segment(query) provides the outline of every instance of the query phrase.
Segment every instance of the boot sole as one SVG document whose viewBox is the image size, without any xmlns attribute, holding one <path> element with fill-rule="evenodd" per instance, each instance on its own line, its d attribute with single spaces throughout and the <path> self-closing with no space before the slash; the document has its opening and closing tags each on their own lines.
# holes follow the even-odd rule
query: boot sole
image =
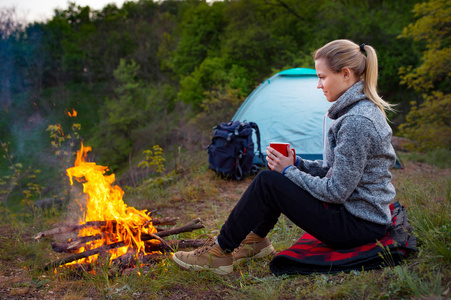
<svg viewBox="0 0 451 300">
<path fill-rule="evenodd" d="M 264 248 L 258 253 L 256 255 L 249 257 L 244 257 L 233 261 L 235 262 L 232 263 L 236 264 L 240 264 L 240 263 L 254 259 L 262 258 L 272 254 L 276 252 L 272 244 Z"/>
<path fill-rule="evenodd" d="M 221 275 L 225 275 L 231 273 L 233 270 L 233 263 L 232 265 L 216 267 L 216 268 L 209 267 L 208 265 L 204 265 L 204 266 L 188 264 L 189 263 L 184 262 L 179 259 L 174 255 L 172 257 L 174 262 L 179 266 L 184 269 L 187 270 L 201 271 L 202 270 L 208 270 L 216 274 Z"/>
</svg>

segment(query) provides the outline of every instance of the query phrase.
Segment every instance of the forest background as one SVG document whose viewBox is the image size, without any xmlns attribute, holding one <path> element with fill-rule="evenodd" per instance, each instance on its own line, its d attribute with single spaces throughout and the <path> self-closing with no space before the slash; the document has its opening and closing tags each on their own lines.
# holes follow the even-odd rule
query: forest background
<svg viewBox="0 0 451 300">
<path fill-rule="evenodd" d="M 378 51 L 380 68 L 379 92 L 383 98 L 396 105 L 396 111 L 389 114 L 394 133 L 409 140 L 404 146 L 411 150 L 428 151 L 451 148 L 450 43 L 451 10 L 449 0 L 420 1 L 286 0 L 248 0 L 213 2 L 192 0 L 182 1 L 162 1 L 140 0 L 124 3 L 122 7 L 108 5 L 98 12 L 69 2 L 67 9 L 57 10 L 49 21 L 25 24 L 18 21 L 13 8 L 4 8 L 0 15 L 0 136 L 4 159 L 0 161 L 3 209 L 16 209 L 44 198 L 59 198 L 67 184 L 65 176 L 59 176 L 73 161 L 73 153 L 82 142 L 93 147 L 93 161 L 109 166 L 123 185 L 136 186 L 141 177 L 133 172 L 133 167 L 148 156 L 147 166 L 155 165 L 155 151 L 162 148 L 170 169 L 176 169 L 182 153 L 204 151 L 209 142 L 212 126 L 230 120 L 237 108 L 260 82 L 281 70 L 297 67 L 313 68 L 312 52 L 333 39 L 344 38 L 373 46 Z M 163 172 L 161 168 L 154 173 L 159 175 Z"/>
<path fill-rule="evenodd" d="M 138 0 L 124 3 L 122 7 L 109 5 L 98 11 L 71 3 L 44 22 L 23 23 L 12 8 L 0 9 L 0 217 L 0 299 L 14 299 L 28 297 L 42 299 L 210 299 L 212 294 L 222 299 L 402 299 L 449 298 L 451 287 L 451 204 L 451 98 L 450 94 L 451 52 L 450 46 L 451 4 L 450 0 L 315 0 L 245 0 L 208 2 L 199 0 L 167 1 Z M 33 239 L 37 232 L 77 222 L 84 212 L 79 197 L 81 183 L 70 184 L 65 170 L 73 166 L 75 153 L 82 143 L 93 147 L 88 159 L 109 167 L 108 175 L 114 172 L 118 186 L 124 189 L 124 202 L 138 209 L 148 209 L 157 217 L 179 217 L 181 225 L 199 216 L 206 229 L 174 237 L 182 239 L 217 233 L 230 211 L 252 180 L 252 176 L 240 181 L 225 181 L 208 169 L 206 148 L 210 142 L 213 126 L 230 119 L 247 96 L 264 80 L 284 69 L 298 67 L 313 68 L 312 51 L 339 37 L 374 46 L 379 56 L 379 94 L 397 108 L 388 115 L 395 136 L 402 137 L 401 154 L 407 168 L 391 170 L 398 200 L 407 208 L 410 222 L 418 239 L 418 250 L 399 266 L 393 266 L 387 255 L 388 268 L 366 272 L 351 272 L 346 274 L 276 277 L 269 270 L 270 257 L 236 266 L 230 276 L 218 276 L 210 272 L 191 273 L 182 271 L 167 257 L 160 263 L 132 270 L 124 276 L 117 276 L 113 267 L 97 265 L 95 274 L 67 269 L 55 273 L 42 270 L 42 265 L 60 258 L 51 248 L 52 237 L 39 242 Z M 282 215 L 269 236 L 277 251 L 287 249 L 303 232 Z"/>
</svg>

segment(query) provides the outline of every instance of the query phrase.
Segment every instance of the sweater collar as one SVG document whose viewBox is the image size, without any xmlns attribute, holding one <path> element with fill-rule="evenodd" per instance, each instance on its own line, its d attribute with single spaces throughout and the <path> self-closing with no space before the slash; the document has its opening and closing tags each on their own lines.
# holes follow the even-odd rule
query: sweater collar
<svg viewBox="0 0 451 300">
<path fill-rule="evenodd" d="M 346 111 L 345 109 L 350 106 L 363 99 L 367 98 L 363 91 L 363 81 L 359 81 L 352 86 L 332 104 L 328 111 L 328 117 L 334 120 L 341 116 Z"/>
</svg>

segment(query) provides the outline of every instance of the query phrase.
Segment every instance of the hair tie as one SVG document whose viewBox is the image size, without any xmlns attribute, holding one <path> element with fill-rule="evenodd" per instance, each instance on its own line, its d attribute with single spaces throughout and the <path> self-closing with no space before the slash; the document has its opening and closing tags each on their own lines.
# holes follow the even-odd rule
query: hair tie
<svg viewBox="0 0 451 300">
<path fill-rule="evenodd" d="M 364 50 L 365 45 L 363 42 L 360 46 L 360 51 L 363 53 L 365 53 L 365 48 Z"/>
</svg>

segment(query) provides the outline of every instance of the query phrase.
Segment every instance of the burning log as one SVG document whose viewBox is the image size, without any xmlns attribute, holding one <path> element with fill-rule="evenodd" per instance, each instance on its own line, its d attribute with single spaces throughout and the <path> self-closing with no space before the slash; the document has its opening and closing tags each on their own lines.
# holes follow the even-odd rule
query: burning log
<svg viewBox="0 0 451 300">
<path fill-rule="evenodd" d="M 201 220 L 198 218 L 183 226 L 162 231 L 151 234 L 141 234 L 141 240 L 144 241 L 157 240 L 162 244 L 152 244 L 150 247 L 147 243 L 146 246 L 147 250 L 152 251 L 165 251 L 169 250 L 172 251 L 172 246 L 183 247 L 187 247 L 192 246 L 196 247 L 203 244 L 201 242 L 191 241 L 174 241 L 176 242 L 162 240 L 162 238 L 168 236 L 185 232 L 189 232 L 198 229 L 205 228 Z M 110 250 L 126 246 L 124 241 L 103 245 L 102 246 L 69 256 L 55 261 L 44 266 L 45 270 L 56 267 L 91 256 L 102 253 L 106 253 Z M 103 235 L 97 234 L 99 235 L 80 237 L 65 243 L 53 243 L 52 246 L 55 252 L 74 252 L 85 246 L 87 242 L 102 239 Z M 56 234 L 61 231 L 59 227 L 58 230 L 50 230 L 44 233 L 39 233 L 38 236 L 47 236 L 48 232 L 52 234 Z M 73 230 L 75 226 L 65 227 Z"/>
<path fill-rule="evenodd" d="M 86 147 L 82 144 L 74 163 L 74 167 L 68 168 L 66 172 L 72 186 L 75 179 L 82 183 L 84 192 L 87 196 L 86 206 L 83 210 L 83 223 L 77 225 L 60 227 L 38 233 L 35 237 L 36 240 L 46 237 L 66 233 L 73 233 L 79 231 L 76 238 L 70 239 L 64 243 L 52 243 L 54 251 L 74 254 L 47 264 L 44 269 L 48 269 L 75 262 L 78 267 L 84 270 L 85 264 L 89 264 L 89 268 L 93 267 L 92 263 L 103 264 L 114 262 L 120 266 L 133 266 L 137 261 L 154 261 L 163 256 L 165 251 L 173 251 L 172 247 L 181 247 L 189 245 L 199 245 L 200 241 L 165 241 L 164 237 L 205 227 L 199 218 L 181 227 L 169 228 L 160 228 L 159 225 L 175 225 L 178 218 L 151 219 L 151 213 L 146 210 L 138 210 L 126 204 L 122 198 L 124 191 L 118 186 L 112 184 L 115 180 L 114 174 L 105 175 L 109 167 L 96 165 L 95 163 L 86 161 L 87 153 L 91 151 L 91 147 Z M 87 222 L 87 220 L 96 220 Z"/>
<path fill-rule="evenodd" d="M 48 270 L 49 268 L 56 267 L 84 258 L 101 253 L 102 252 L 106 252 L 113 249 L 120 248 L 125 246 L 125 242 L 119 242 L 111 244 L 105 245 L 104 245 L 100 247 L 75 254 L 71 256 L 60 259 L 48 264 L 44 266 L 44 270 Z"/>
<path fill-rule="evenodd" d="M 97 254 L 106 252 L 113 249 L 118 248 L 125 246 L 123 242 L 120 242 L 112 244 L 106 245 L 79 253 L 57 260 L 44 266 L 43 270 L 48 270 L 52 268 L 58 267 L 65 264 Z M 189 248 L 196 248 L 200 247 L 204 244 L 206 240 L 200 239 L 194 240 L 172 240 L 166 241 L 170 246 L 172 248 L 182 249 Z M 133 265 L 131 262 L 136 260 L 134 251 L 130 251 L 125 254 L 113 260 L 112 263 L 118 264 L 124 267 L 129 267 Z M 153 253 L 146 255 L 142 256 L 139 258 L 142 263 L 158 260 L 156 259 L 161 258 L 162 254 Z M 146 245 L 146 248 L 149 247 L 148 251 L 158 251 L 163 252 L 169 250 L 166 245 L 162 244 L 157 244 L 150 246 Z"/>
<path fill-rule="evenodd" d="M 108 221 L 91 221 L 83 224 L 79 224 L 75 225 L 56 228 L 38 233 L 34 238 L 35 240 L 45 237 L 61 234 L 75 232 L 87 228 L 92 227 L 96 227 L 101 228 L 106 226 Z M 152 219 L 151 224 L 155 226 L 166 225 L 175 225 L 179 218 L 175 217 L 167 217 L 160 219 Z M 109 221 L 114 225 L 117 221 Z M 150 224 L 145 223 L 142 227 L 145 227 Z M 166 229 L 161 229 L 164 230 Z"/>
<path fill-rule="evenodd" d="M 87 222 L 83 224 L 74 225 L 65 227 L 51 229 L 46 231 L 40 232 L 34 237 L 35 240 L 39 239 L 43 237 L 51 236 L 60 234 L 73 232 L 78 231 L 85 228 L 98 226 L 102 224 L 106 224 L 106 221 L 90 221 L 92 222 Z"/>
<path fill-rule="evenodd" d="M 64 243 L 52 243 L 52 247 L 54 251 L 59 253 L 66 252 L 77 252 L 81 247 L 85 247 L 86 243 L 104 238 L 104 235 L 98 234 L 91 236 L 77 237 L 68 241 Z M 141 241 L 147 241 L 185 232 L 189 232 L 198 229 L 204 228 L 204 226 L 199 218 L 194 220 L 183 226 L 162 231 L 160 231 L 154 234 L 155 236 L 147 234 L 141 234 Z M 47 236 L 46 234 L 41 236 Z M 65 228 L 70 228 L 69 226 Z M 53 230 L 49 230 L 49 232 Z"/>
<path fill-rule="evenodd" d="M 151 246 L 146 245 L 146 251 L 150 252 L 151 251 L 164 251 L 171 250 L 171 248 L 181 249 L 190 248 L 197 248 L 202 246 L 206 241 L 202 239 L 195 239 L 193 240 L 170 240 L 164 241 L 170 246 L 168 247 L 162 243 L 160 244 L 151 244 Z M 76 253 L 81 247 L 86 244 L 78 243 L 66 242 L 68 243 L 52 243 L 52 247 L 55 252 L 62 253 Z M 82 237 L 81 241 L 82 240 L 86 242 L 93 240 L 100 239 L 96 236 L 91 236 L 87 237 Z"/>
<path fill-rule="evenodd" d="M 91 241 L 98 240 L 104 238 L 104 236 L 99 234 L 98 235 L 79 237 L 70 240 L 64 243 L 53 243 L 51 244 L 54 251 L 60 253 L 66 252 L 68 253 L 72 252 L 76 252 L 87 243 Z"/>
</svg>

